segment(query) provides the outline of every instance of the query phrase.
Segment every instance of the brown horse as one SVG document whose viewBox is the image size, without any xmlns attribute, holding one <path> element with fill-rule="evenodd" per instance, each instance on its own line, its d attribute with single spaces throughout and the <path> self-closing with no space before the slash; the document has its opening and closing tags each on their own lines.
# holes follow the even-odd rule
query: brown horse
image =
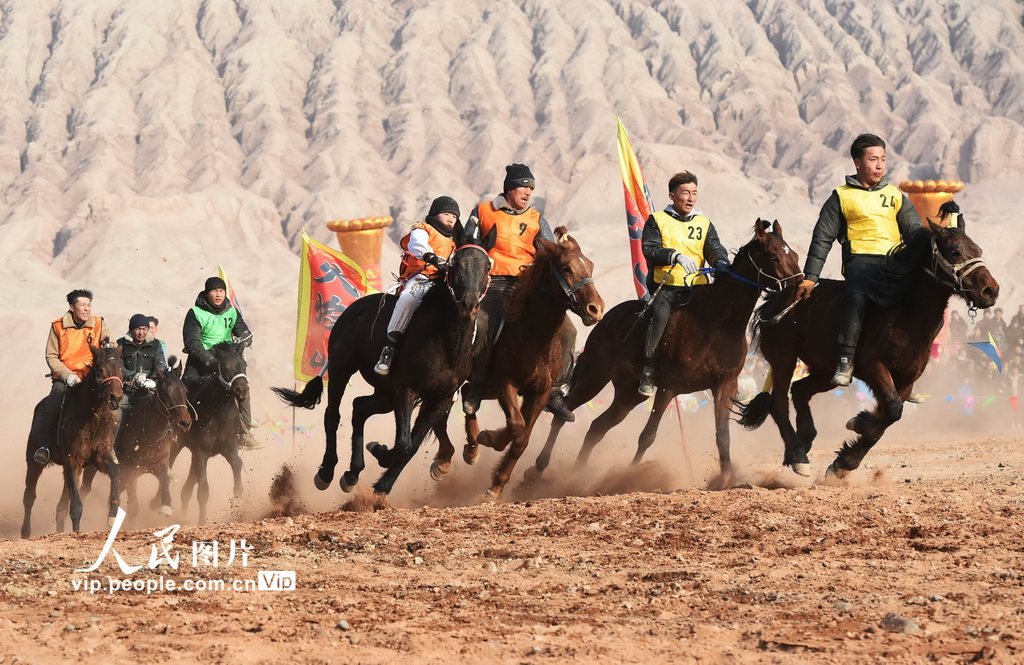
<svg viewBox="0 0 1024 665">
<path fill-rule="evenodd" d="M 945 228 L 927 221 L 927 226 L 905 240 L 905 245 L 888 257 L 876 288 L 879 303 L 866 316 L 855 359 L 855 375 L 866 383 L 878 400 L 873 411 L 862 411 L 848 422 L 846 427 L 859 435 L 855 440 L 845 442 L 826 474 L 842 478 L 855 469 L 889 426 L 901 418 L 903 405 L 928 363 L 932 344 L 941 327 L 948 302 L 955 293 L 969 302 L 972 307 L 988 308 L 995 304 L 999 287 L 980 257 L 982 251 L 966 234 L 962 216 L 958 228 Z M 762 353 L 771 366 L 773 381 L 771 393 L 763 392 L 741 409 L 740 424 L 752 430 L 762 424 L 770 412 L 786 445 L 783 463 L 801 475 L 810 476 L 808 454 L 816 434 L 809 404 L 815 394 L 833 389 L 831 379 L 839 353 L 837 339 L 844 296 L 843 282 L 822 279 L 807 300 L 801 302 L 776 324 L 755 324 Z M 789 421 L 789 394 L 796 359 L 806 362 L 810 374 L 792 384 L 792 399 L 796 412 L 796 431 Z M 954 202 L 946 202 L 941 211 L 943 216 L 960 211 Z M 771 301 L 764 306 L 765 317 L 780 307 Z"/>
<path fill-rule="evenodd" d="M 57 445 L 48 464 L 63 465 L 64 483 L 62 494 L 56 509 L 56 527 L 58 532 L 63 532 L 69 507 L 73 531 L 79 532 L 83 508 L 79 485 L 84 468 L 90 465 L 109 475 L 111 482 L 109 502 L 108 525 L 112 525 L 119 506 L 119 466 L 113 450 L 115 423 L 114 411 L 119 407 L 123 392 L 121 348 L 111 349 L 105 339 L 101 348 L 92 347 L 93 363 L 89 374 L 78 385 L 66 389 L 59 422 L 52 425 L 57 431 Z M 46 442 L 35 441 L 30 433 L 26 448 L 27 473 L 23 502 L 25 512 L 21 535 L 26 538 L 30 536 L 31 512 L 36 496 L 36 486 L 44 467 L 33 460 L 34 451 Z M 33 422 L 38 419 L 44 400 L 35 407 Z"/>
<path fill-rule="evenodd" d="M 632 463 L 637 465 L 654 440 L 663 414 L 675 395 L 709 389 L 713 391 L 716 440 L 722 474 L 731 473 L 729 418 L 731 402 L 737 391 L 738 377 L 747 354 L 746 326 L 761 293 L 773 287 L 778 288 L 801 276 L 798 255 L 786 244 L 779 223 L 758 219 L 754 227 L 754 238 L 738 250 L 728 275 L 719 275 L 712 285 L 694 287 L 690 299 L 672 312 L 656 356 L 655 382 L 658 388 L 647 424 L 641 433 Z M 610 380 L 614 384 L 614 397 L 610 406 L 592 422 L 576 461 L 578 469 L 586 464 L 595 445 L 637 405 L 647 399 L 637 392 L 641 377 L 646 324 L 638 318 L 645 303 L 635 299 L 616 305 L 590 335 L 573 371 L 566 403 L 573 410 L 593 399 Z M 535 464 L 536 474 L 547 468 L 553 448 L 564 421 L 555 420 L 544 448 Z"/>
<path fill-rule="evenodd" d="M 375 389 L 372 395 L 356 397 L 352 407 L 351 465 L 338 481 L 343 491 L 351 491 L 365 466 L 363 451 L 364 424 L 371 415 L 395 411 L 396 439 L 392 449 L 372 441 L 366 447 L 387 470 L 374 485 L 375 493 L 388 494 L 407 463 L 411 460 L 431 428 L 440 441 L 440 450 L 430 472 L 436 481 L 447 472 L 454 449 L 445 429 L 453 395 L 470 373 L 473 336 L 479 304 L 489 285 L 490 251 L 496 241 L 495 228 L 482 240 L 480 246 L 468 243 L 461 223 L 456 223 L 453 236 L 457 248 L 438 283 L 429 290 L 410 322 L 412 332 L 398 346 L 391 370 L 385 377 L 375 373 L 373 367 L 386 341 L 386 327 L 396 299 L 384 294 L 372 294 L 359 299 L 344 311 L 332 328 L 328 343 L 329 378 L 328 403 L 324 417 L 326 436 L 325 454 L 313 481 L 318 489 L 325 490 L 331 483 L 338 460 L 337 431 L 340 424 L 340 406 L 349 378 L 357 372 Z M 283 388 L 272 389 L 290 405 L 312 409 L 322 397 L 324 381 L 316 376 L 301 393 Z M 413 425 L 412 412 L 418 402 L 419 410 Z"/>
<path fill-rule="evenodd" d="M 548 399 L 552 380 L 558 374 L 561 364 L 560 332 L 567 311 L 573 311 L 589 327 L 602 319 L 604 304 L 593 281 L 593 265 L 563 226 L 554 231 L 557 242 L 539 241 L 539 248 L 533 262 L 522 274 L 518 283 L 505 302 L 505 323 L 492 351 L 486 386 L 482 386 L 484 399 L 498 399 L 507 419 L 503 429 L 481 431 L 475 414 L 466 416 L 467 443 L 464 450 L 464 461 L 473 465 L 479 458 L 479 444 L 501 451 L 508 447 L 508 452 L 494 470 L 491 487 L 486 493 L 487 498 L 495 500 L 499 498 L 518 460 L 528 445 L 533 428 Z"/>
<path fill-rule="evenodd" d="M 168 361 L 172 368 L 167 370 L 156 369 L 155 393 L 138 396 L 125 416 L 117 435 L 114 445 L 121 470 L 121 487 L 127 491 L 127 512 L 129 518 L 137 517 L 138 509 L 137 479 L 146 472 L 156 477 L 159 484 L 158 493 L 151 502 L 151 508 L 164 516 L 172 516 L 170 488 L 170 456 L 173 445 L 177 445 L 180 436 L 189 430 L 193 421 L 186 388 L 180 377 L 182 369 L 180 362 L 174 367 L 175 359 L 173 355 Z M 82 488 L 83 497 L 89 492 L 96 471 L 93 467 L 85 471 Z"/>
</svg>

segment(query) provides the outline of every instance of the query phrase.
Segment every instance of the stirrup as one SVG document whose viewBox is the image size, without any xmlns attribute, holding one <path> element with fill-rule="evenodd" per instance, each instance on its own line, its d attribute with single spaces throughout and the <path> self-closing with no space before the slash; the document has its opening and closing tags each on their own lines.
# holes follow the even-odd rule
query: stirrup
<svg viewBox="0 0 1024 665">
<path fill-rule="evenodd" d="M 384 346 L 380 356 L 374 368 L 375 373 L 381 376 L 385 376 L 389 373 L 391 364 L 393 359 L 394 347 L 389 344 Z"/>
<path fill-rule="evenodd" d="M 43 446 L 36 450 L 33 456 L 33 461 L 42 466 L 46 466 L 50 462 L 51 453 L 47 447 Z"/>
</svg>

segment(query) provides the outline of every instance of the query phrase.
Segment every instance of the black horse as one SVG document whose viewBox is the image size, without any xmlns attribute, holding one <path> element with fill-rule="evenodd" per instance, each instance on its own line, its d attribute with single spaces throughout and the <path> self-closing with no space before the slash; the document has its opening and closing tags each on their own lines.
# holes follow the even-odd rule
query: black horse
<svg viewBox="0 0 1024 665">
<path fill-rule="evenodd" d="M 388 495 L 401 472 L 432 428 L 438 437 L 441 449 L 430 472 L 438 480 L 448 469 L 437 460 L 450 460 L 454 448 L 445 429 L 454 394 L 471 370 L 472 341 L 479 304 L 489 282 L 489 251 L 494 245 L 497 233 L 493 229 L 479 245 L 468 244 L 460 222 L 454 228 L 455 250 L 447 266 L 422 301 L 410 323 L 410 333 L 398 347 L 388 376 L 377 376 L 373 368 L 386 340 L 386 327 L 396 299 L 384 294 L 372 294 L 356 300 L 336 321 L 328 341 L 329 384 L 328 403 L 324 418 L 326 434 L 325 454 L 313 482 L 323 491 L 332 483 L 337 459 L 337 431 L 341 419 L 339 407 L 349 378 L 358 371 L 374 389 L 373 395 L 357 397 L 353 402 L 351 464 L 338 483 L 346 493 L 356 485 L 364 468 L 363 435 L 365 421 L 372 415 L 395 411 L 396 437 L 393 449 L 372 442 L 367 447 L 386 471 L 374 485 L 375 492 Z M 311 409 L 322 399 L 323 381 L 319 376 L 308 383 L 301 393 L 283 388 L 272 389 L 290 405 Z M 412 410 L 418 403 L 420 409 L 413 427 Z"/>
<path fill-rule="evenodd" d="M 927 365 L 934 339 L 941 329 L 948 302 L 954 294 L 983 309 L 994 305 L 1000 288 L 981 258 L 981 250 L 966 234 L 962 216 L 957 228 L 945 228 L 930 221 L 887 258 L 872 298 L 877 305 L 867 315 L 856 355 L 855 376 L 864 381 L 878 400 L 873 411 L 862 411 L 846 424 L 858 437 L 844 444 L 826 474 L 842 478 L 855 469 L 889 426 L 901 418 L 904 404 Z M 844 295 L 843 282 L 821 279 L 811 295 L 773 324 L 763 323 L 771 320 L 786 303 L 771 301 L 762 307 L 755 322 L 755 337 L 759 336 L 760 350 L 771 367 L 773 382 L 771 392 L 762 392 L 741 409 L 740 424 L 749 429 L 758 428 L 771 413 L 786 445 L 783 464 L 804 476 L 810 476 L 808 453 L 817 434 L 809 407 L 813 395 L 833 389 L 831 379 L 838 353 L 837 337 Z M 798 358 L 808 366 L 809 375 L 792 384 L 792 399 L 796 414 L 796 431 L 789 420 L 789 398 L 792 376 Z M 942 218 L 960 212 L 956 202 L 948 201 L 940 210 Z"/>
<path fill-rule="evenodd" d="M 244 343 L 224 342 L 210 348 L 217 361 L 217 370 L 214 375 L 201 377 L 198 383 L 188 388 L 196 415 L 193 425 L 182 437 L 182 445 L 192 454 L 189 474 L 181 492 L 182 512 L 186 511 L 194 488 L 198 485 L 197 496 L 199 504 L 199 524 L 205 524 L 209 489 L 207 466 L 209 459 L 221 454 L 230 465 L 233 475 L 233 499 L 238 500 L 242 494 L 242 464 L 238 449 L 239 442 L 245 431 L 246 424 L 242 423 L 238 402 L 247 396 L 249 389 L 246 361 L 243 356 Z M 172 464 L 177 453 L 179 449 L 172 451 Z"/>
<path fill-rule="evenodd" d="M 108 523 L 112 525 L 119 506 L 119 468 L 113 449 L 115 422 L 114 411 L 119 407 L 123 392 L 121 348 L 111 349 L 104 340 L 102 348 L 92 347 L 93 363 L 90 372 L 81 383 L 66 390 L 59 421 L 51 426 L 57 430 L 58 446 L 54 449 L 49 464 L 62 464 L 64 473 L 64 486 L 56 511 L 56 527 L 58 532 L 63 532 L 69 507 L 73 530 L 79 532 L 83 507 L 79 484 L 84 469 L 89 465 L 109 475 L 111 480 Z M 25 512 L 21 535 L 26 538 L 30 535 L 31 512 L 36 496 L 36 485 L 44 467 L 33 460 L 34 451 L 49 442 L 34 441 L 31 432 L 26 445 L 27 474 L 23 502 Z M 33 422 L 40 417 L 43 400 L 35 408 Z"/>
</svg>

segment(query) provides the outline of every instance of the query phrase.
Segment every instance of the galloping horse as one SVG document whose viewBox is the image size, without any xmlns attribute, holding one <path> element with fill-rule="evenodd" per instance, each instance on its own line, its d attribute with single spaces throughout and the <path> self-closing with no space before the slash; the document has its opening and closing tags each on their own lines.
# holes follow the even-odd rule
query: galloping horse
<svg viewBox="0 0 1024 665">
<path fill-rule="evenodd" d="M 114 411 L 119 407 L 123 392 L 121 348 L 110 349 L 105 339 L 101 348 L 92 347 L 93 363 L 90 372 L 82 382 L 66 389 L 60 420 L 52 426 L 57 430 L 58 444 L 52 451 L 51 464 L 62 464 L 64 472 L 64 484 L 62 494 L 56 509 L 56 529 L 63 533 L 70 502 L 70 513 L 73 531 L 79 532 L 83 507 L 79 484 L 84 469 L 88 464 L 109 475 L 111 482 L 109 503 L 108 524 L 112 525 L 119 506 L 119 466 L 113 451 L 115 421 Z M 36 485 L 44 467 L 33 461 L 33 454 L 44 442 L 34 441 L 30 433 L 26 448 L 27 473 L 23 502 L 25 512 L 21 535 L 26 538 L 30 535 L 31 512 L 36 496 Z M 38 417 L 44 401 L 35 406 L 33 421 Z"/>
<path fill-rule="evenodd" d="M 842 478 L 855 469 L 888 427 L 901 418 L 903 405 L 927 365 L 933 341 L 942 327 L 944 312 L 952 295 L 959 295 L 973 307 L 988 308 L 996 303 L 999 287 L 982 260 L 981 250 L 966 234 L 962 216 L 958 228 L 945 228 L 930 221 L 887 258 L 877 293 L 882 301 L 867 314 L 855 359 L 855 376 L 864 381 L 878 400 L 873 411 L 862 411 L 846 423 L 859 437 L 844 443 L 826 474 Z M 771 366 L 773 381 L 771 393 L 763 392 L 741 409 L 740 424 L 752 430 L 762 424 L 770 411 L 786 444 L 783 463 L 801 475 L 810 476 L 808 454 L 816 434 L 809 404 L 812 395 L 832 389 L 831 378 L 838 355 L 837 337 L 845 290 L 841 281 L 821 279 L 812 294 L 774 324 L 755 323 L 762 353 Z M 807 364 L 809 375 L 792 384 L 792 398 L 796 413 L 796 431 L 790 423 L 788 395 L 797 358 Z M 943 217 L 960 211 L 955 202 L 949 201 L 939 211 Z M 766 312 L 775 311 L 777 304 L 769 301 L 763 308 Z"/>
<path fill-rule="evenodd" d="M 801 276 L 797 255 L 784 240 L 780 223 L 758 219 L 754 226 L 754 238 L 738 250 L 728 275 L 719 275 L 711 285 L 695 287 L 688 302 L 672 312 L 658 350 L 655 383 L 658 388 L 647 424 L 641 433 L 632 463 L 637 465 L 655 439 L 662 416 L 675 395 L 709 389 L 713 391 L 716 440 L 722 474 L 731 473 L 730 441 L 728 415 L 747 352 L 746 325 L 761 293 L 771 287 L 783 288 L 785 283 Z M 610 380 L 615 392 L 611 405 L 593 421 L 576 460 L 577 468 L 585 465 L 595 445 L 637 405 L 647 399 L 638 393 L 646 326 L 638 320 L 645 303 L 631 299 L 614 307 L 594 330 L 576 364 L 566 402 L 572 410 L 593 399 Z M 535 467 L 538 474 L 546 468 L 563 421 L 556 419 Z"/>
<path fill-rule="evenodd" d="M 480 444 L 500 451 L 509 450 L 493 472 L 492 483 L 485 496 L 493 501 L 499 499 L 515 465 L 528 445 L 533 428 L 548 399 L 552 380 L 558 373 L 561 362 L 560 332 L 567 310 L 575 312 L 588 327 L 600 321 L 604 312 L 604 303 L 593 281 L 593 265 L 564 227 L 559 227 L 553 232 L 558 242 L 538 241 L 539 247 L 533 262 L 522 273 L 518 283 L 505 302 L 505 324 L 492 350 L 486 386 L 482 386 L 484 399 L 498 399 L 506 417 L 505 428 L 480 432 L 476 414 L 466 416 L 467 443 L 464 449 L 464 460 L 470 464 L 477 463 Z"/>
<path fill-rule="evenodd" d="M 156 369 L 155 394 L 140 396 L 125 416 L 114 444 L 121 471 L 121 487 L 127 491 L 127 512 L 130 519 L 138 515 L 137 481 L 142 474 L 149 473 L 158 479 L 159 489 L 150 506 L 164 516 L 172 516 L 169 475 L 170 471 L 169 460 L 173 445 L 177 444 L 178 437 L 189 430 L 193 421 L 185 385 L 180 379 L 182 368 L 179 362 L 175 368 L 175 356 L 167 360 L 172 369 Z M 83 497 L 90 491 L 95 468 L 85 470 L 82 488 Z"/>
<path fill-rule="evenodd" d="M 341 314 L 331 331 L 328 343 L 329 378 L 327 407 L 324 417 L 326 444 L 323 460 L 313 480 L 321 491 L 331 485 L 337 460 L 337 430 L 341 419 L 339 407 L 349 378 L 357 371 L 374 389 L 373 395 L 357 397 L 353 402 L 351 456 L 350 467 L 338 481 L 343 491 L 350 492 L 364 467 L 363 438 L 365 421 L 372 415 L 394 411 L 397 431 L 393 449 L 373 443 L 366 446 L 386 471 L 374 485 L 376 493 L 388 494 L 402 470 L 416 452 L 425 436 L 432 428 L 441 444 L 430 474 L 437 480 L 447 471 L 454 449 L 445 428 L 454 393 L 467 377 L 471 369 L 472 343 L 479 304 L 489 283 L 490 260 L 487 253 L 495 245 L 496 231 L 492 230 L 479 245 L 467 244 L 462 224 L 457 222 L 452 236 L 457 245 L 441 281 L 429 290 L 409 324 L 415 335 L 408 335 L 398 347 L 388 376 L 378 375 L 372 370 L 386 340 L 386 327 L 395 299 L 376 293 L 358 299 Z M 321 399 L 324 381 L 318 376 L 306 384 L 302 393 L 282 388 L 273 389 L 287 404 L 312 409 Z M 416 422 L 412 427 L 412 409 L 420 404 Z"/>
<path fill-rule="evenodd" d="M 238 450 L 239 441 L 244 432 L 237 401 L 245 399 L 249 390 L 246 361 L 243 356 L 244 343 L 223 342 L 210 348 L 217 361 L 217 373 L 213 376 L 204 376 L 196 387 L 189 389 L 195 409 L 195 422 L 179 442 L 191 451 L 190 471 L 181 492 L 182 512 L 186 511 L 193 489 L 198 483 L 199 525 L 206 524 L 206 508 L 209 495 L 209 485 L 207 475 L 207 462 L 215 455 L 222 455 L 230 465 L 233 476 L 233 500 L 239 499 L 242 494 L 241 472 L 242 464 Z M 179 451 L 180 447 L 171 453 L 171 464 Z"/>
</svg>

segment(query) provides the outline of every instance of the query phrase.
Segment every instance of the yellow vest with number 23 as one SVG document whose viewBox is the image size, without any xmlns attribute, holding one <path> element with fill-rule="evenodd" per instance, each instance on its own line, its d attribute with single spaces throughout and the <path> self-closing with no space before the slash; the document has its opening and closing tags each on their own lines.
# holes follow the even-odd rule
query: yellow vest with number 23
<svg viewBox="0 0 1024 665">
<path fill-rule="evenodd" d="M 692 258 L 699 268 L 704 262 L 704 245 L 710 226 L 710 220 L 702 215 L 695 215 L 686 221 L 682 221 L 663 211 L 655 211 L 653 215 L 660 229 L 663 247 L 670 248 Z M 699 275 L 695 273 L 688 273 L 680 266 L 674 264 L 669 266 L 658 266 L 654 271 L 654 284 L 661 284 L 663 279 L 666 286 L 688 286 L 696 284 L 707 284 L 709 281 L 706 275 Z M 668 272 L 668 279 L 664 278 Z"/>
</svg>

